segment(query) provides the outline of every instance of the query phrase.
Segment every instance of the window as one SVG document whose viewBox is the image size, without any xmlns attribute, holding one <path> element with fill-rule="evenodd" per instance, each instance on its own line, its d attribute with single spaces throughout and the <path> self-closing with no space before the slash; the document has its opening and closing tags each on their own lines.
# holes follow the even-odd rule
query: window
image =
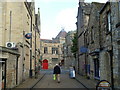
<svg viewBox="0 0 120 90">
<path fill-rule="evenodd" d="M 119 16 L 119 22 L 120 20 L 120 1 L 117 3 L 119 4 L 118 6 L 119 8 L 119 12 L 118 10 L 119 14 L 118 12 Z"/>
<path fill-rule="evenodd" d="M 47 54 L 48 52 L 48 51 L 47 47 L 44 47 L 44 53 Z"/>
<path fill-rule="evenodd" d="M 58 48 L 52 48 L 52 54 L 58 54 Z"/>
<path fill-rule="evenodd" d="M 107 17 L 107 29 L 109 33 L 111 30 L 111 21 L 110 12 L 108 12 Z"/>
<path fill-rule="evenodd" d="M 91 30 L 91 44 L 94 43 L 94 27 L 92 25 Z"/>
<path fill-rule="evenodd" d="M 58 58 L 52 58 L 52 61 L 58 61 Z"/>
<path fill-rule="evenodd" d="M 120 1 L 118 2 L 119 6 L 119 12 L 120 10 Z"/>
</svg>

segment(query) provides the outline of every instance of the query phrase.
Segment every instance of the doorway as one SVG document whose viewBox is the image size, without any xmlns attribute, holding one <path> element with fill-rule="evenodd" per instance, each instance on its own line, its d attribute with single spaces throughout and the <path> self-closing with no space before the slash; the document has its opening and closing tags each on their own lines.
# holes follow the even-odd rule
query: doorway
<svg viewBox="0 0 120 90">
<path fill-rule="evenodd" d="M 94 75 L 95 79 L 99 79 L 98 80 L 100 79 L 99 68 L 99 60 L 98 59 L 94 59 Z"/>
<path fill-rule="evenodd" d="M 48 60 L 46 58 L 44 61 L 43 59 L 42 66 L 43 68 L 41 69 L 48 69 Z"/>
<path fill-rule="evenodd" d="M 2 77 L 1 75 L 2 81 L 1 82 L 2 86 L 1 84 L 3 90 L 7 89 L 6 88 L 6 71 L 7 73 L 6 66 L 7 68 L 6 64 L 7 66 L 6 61 L 8 59 L 4 58 L 6 59 L 3 58 L 0 58 L 1 68 L 1 73 Z"/>
</svg>

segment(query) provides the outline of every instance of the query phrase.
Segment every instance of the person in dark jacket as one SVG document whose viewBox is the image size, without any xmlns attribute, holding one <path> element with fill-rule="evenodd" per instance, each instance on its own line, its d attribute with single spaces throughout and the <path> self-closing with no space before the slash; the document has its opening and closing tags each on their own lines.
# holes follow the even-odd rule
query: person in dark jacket
<svg viewBox="0 0 120 90">
<path fill-rule="evenodd" d="M 59 65 L 57 63 L 56 66 L 54 68 L 53 74 L 55 74 L 55 76 L 57 79 L 58 83 L 60 83 L 60 78 L 61 70 Z"/>
</svg>

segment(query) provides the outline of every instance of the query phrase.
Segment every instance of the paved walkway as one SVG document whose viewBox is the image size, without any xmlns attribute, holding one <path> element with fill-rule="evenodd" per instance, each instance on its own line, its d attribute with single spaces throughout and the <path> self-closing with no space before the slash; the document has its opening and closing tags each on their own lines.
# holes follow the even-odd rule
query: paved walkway
<svg viewBox="0 0 120 90">
<path fill-rule="evenodd" d="M 97 80 L 93 80 L 85 78 L 85 77 L 78 74 L 76 74 L 76 80 L 77 80 L 84 85 L 89 89 L 90 88 L 95 89 L 98 82 Z"/>
<path fill-rule="evenodd" d="M 37 79 L 34 78 L 36 77 L 30 78 L 29 78 L 25 81 L 15 88 L 12 90 L 19 88 L 30 88 L 34 86 L 32 85 L 35 85 L 40 79 L 41 78 L 43 77 L 44 73 L 40 73 L 40 76 L 39 74 Z M 76 80 L 78 81 L 89 89 L 91 88 L 94 89 L 96 88 L 97 81 L 89 79 L 87 79 L 83 76 L 76 74 Z M 67 73 L 66 72 L 66 74 L 67 74 Z"/>
<path fill-rule="evenodd" d="M 39 76 L 38 74 L 38 78 L 32 77 L 33 78 L 29 78 L 19 85 L 12 90 L 19 88 L 30 88 L 37 83 L 40 79 L 40 77 L 41 79 L 44 74 L 40 74 Z"/>
<path fill-rule="evenodd" d="M 52 88 L 57 88 L 57 90 L 65 88 L 67 89 L 68 88 L 74 89 L 75 88 L 79 88 L 81 90 L 81 89 L 88 90 L 86 89 L 85 88 L 85 87 L 74 79 L 69 78 L 69 75 L 67 74 L 61 74 L 60 77 L 60 83 L 57 82 L 57 80 L 53 80 L 53 74 L 48 74 L 48 73 L 43 77 L 45 78 L 41 79 L 41 80 L 38 84 L 37 82 L 37 86 L 36 84 L 34 88 L 36 89 L 40 88 L 44 88 L 49 89 L 49 88 L 54 89 Z"/>
</svg>

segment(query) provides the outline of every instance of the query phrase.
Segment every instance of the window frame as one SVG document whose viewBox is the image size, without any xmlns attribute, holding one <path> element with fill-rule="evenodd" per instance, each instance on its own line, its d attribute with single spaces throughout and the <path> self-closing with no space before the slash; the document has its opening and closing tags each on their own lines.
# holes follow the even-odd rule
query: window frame
<svg viewBox="0 0 120 90">
<path fill-rule="evenodd" d="M 54 47 L 52 47 L 52 54 L 58 54 L 58 48 Z"/>
<path fill-rule="evenodd" d="M 112 29 L 111 24 L 111 14 L 110 9 L 107 13 L 107 34 L 109 34 L 110 33 Z"/>
<path fill-rule="evenodd" d="M 44 47 L 44 54 L 48 54 L 48 48 L 46 47 Z"/>
</svg>

